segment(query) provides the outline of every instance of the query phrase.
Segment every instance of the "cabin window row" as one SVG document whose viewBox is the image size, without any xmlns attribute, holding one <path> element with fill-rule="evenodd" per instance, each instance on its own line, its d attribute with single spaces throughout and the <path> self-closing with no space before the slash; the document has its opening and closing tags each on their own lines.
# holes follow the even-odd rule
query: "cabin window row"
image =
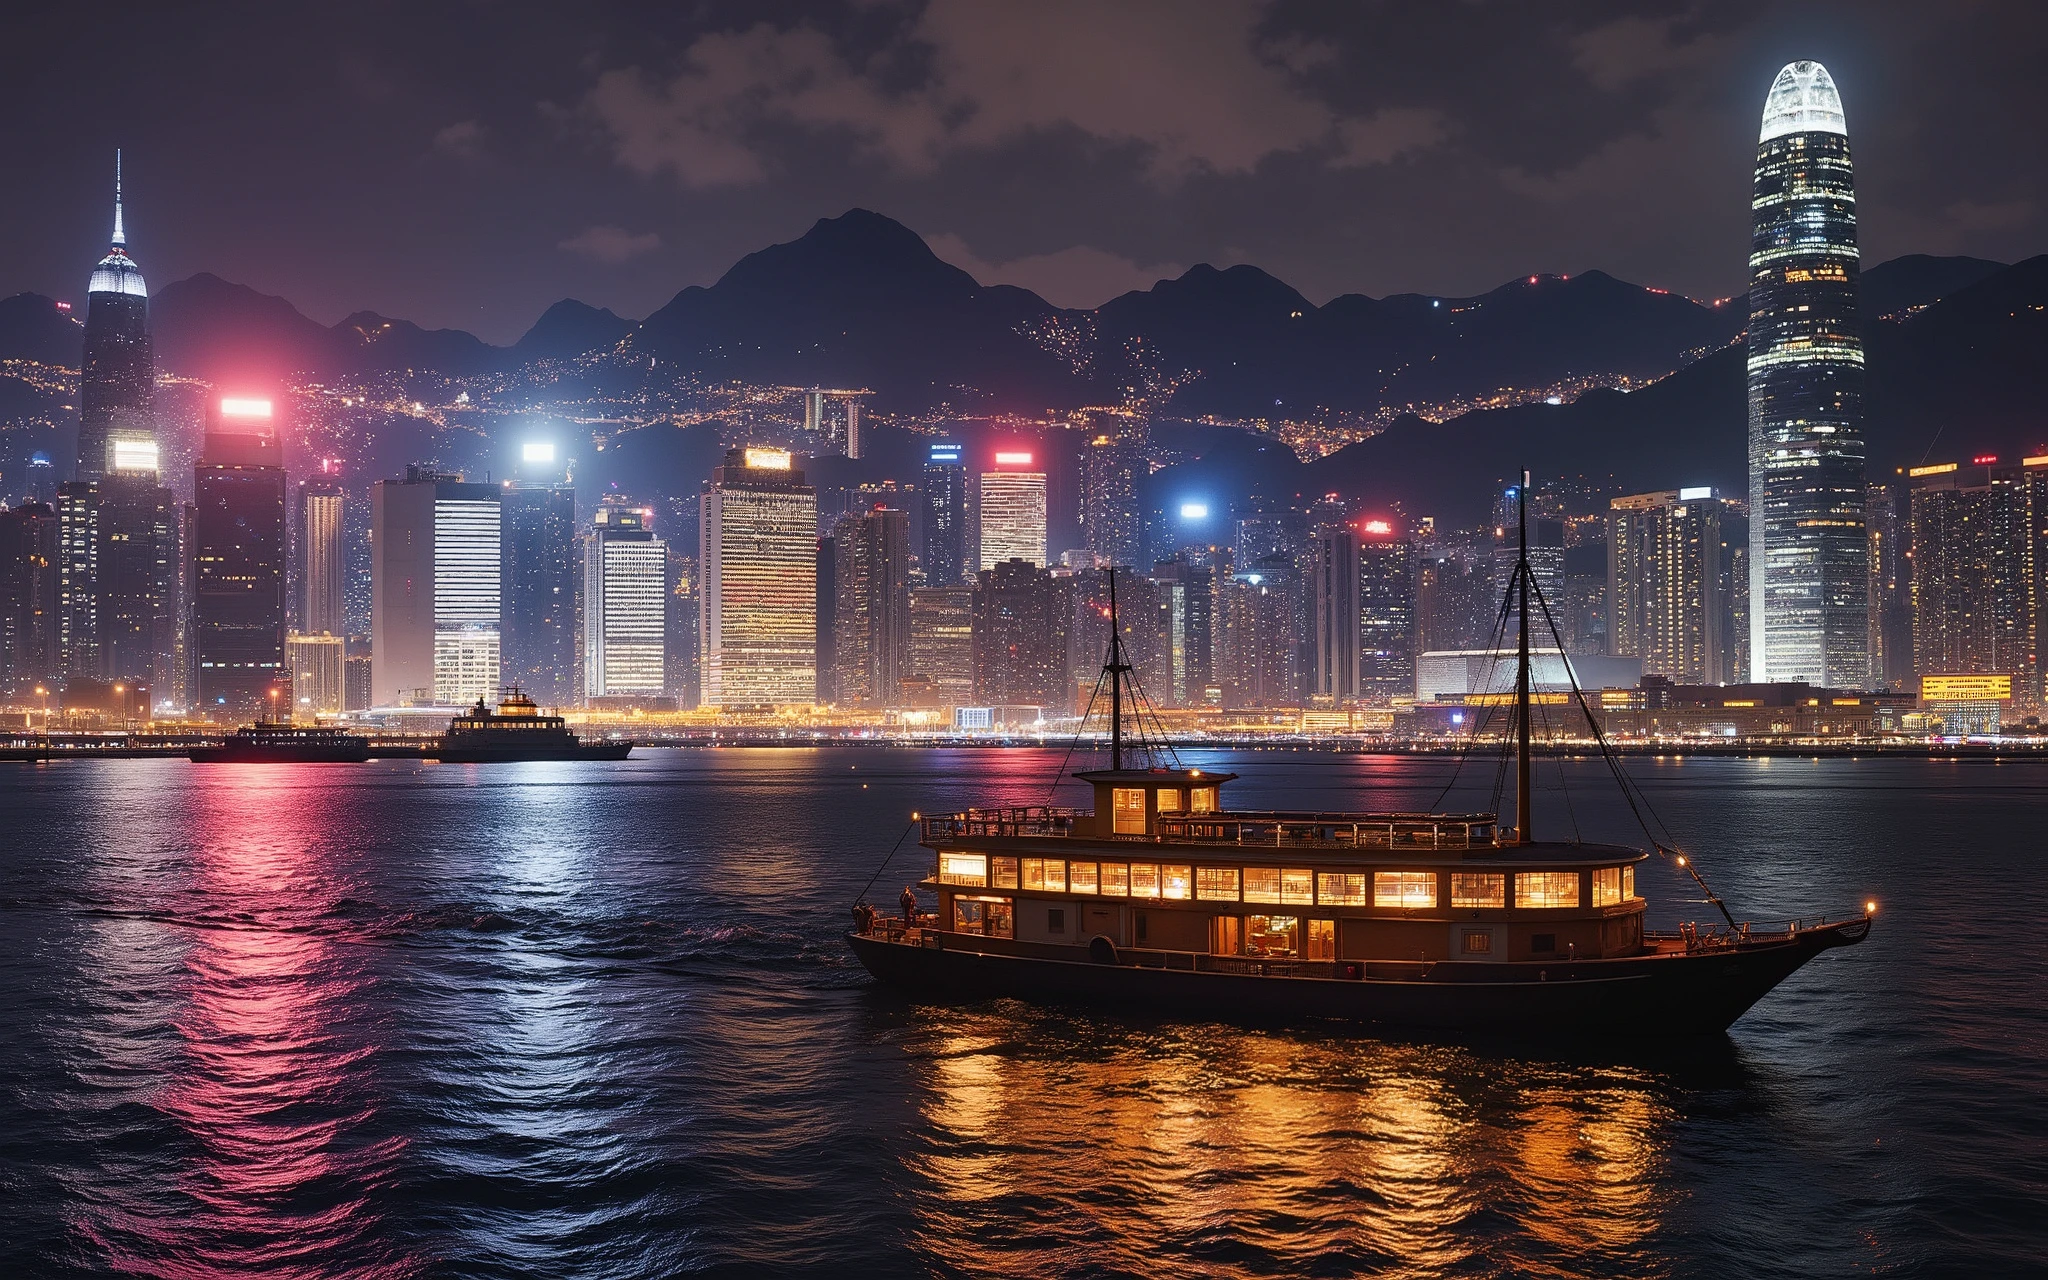
<svg viewBox="0 0 2048 1280">
<path fill-rule="evenodd" d="M 1194 900 L 1279 905 L 1364 906 L 1399 909 L 1434 909 L 1439 905 L 1440 875 L 1434 871 L 1317 872 L 1311 869 L 1195 866 L 1184 864 L 1121 863 L 949 853 L 940 854 L 939 880 L 949 884 L 1029 891 L 1172 900 Z M 1522 871 L 1513 873 L 1514 905 L 1518 908 L 1575 908 L 1581 906 L 1581 877 L 1578 871 Z M 1454 909 L 1505 908 L 1508 904 L 1508 874 L 1491 872 L 1452 872 L 1448 874 L 1449 904 Z M 1591 873 L 1591 906 L 1614 905 L 1634 897 L 1634 867 L 1600 868 Z"/>
</svg>

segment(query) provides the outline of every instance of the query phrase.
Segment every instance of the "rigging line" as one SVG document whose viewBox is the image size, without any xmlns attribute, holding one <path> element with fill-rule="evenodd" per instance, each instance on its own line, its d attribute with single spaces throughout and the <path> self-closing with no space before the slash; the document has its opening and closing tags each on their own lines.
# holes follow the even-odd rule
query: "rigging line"
<svg viewBox="0 0 2048 1280">
<path fill-rule="evenodd" d="M 1051 778 L 1046 792 L 1045 805 L 1049 809 L 1056 794 L 1057 787 L 1066 775 L 1067 767 L 1086 729 L 1089 717 L 1100 693 L 1102 678 L 1099 674 L 1096 682 L 1066 753 L 1058 770 Z"/>
<path fill-rule="evenodd" d="M 868 892 L 895 856 L 910 832 L 918 827 L 920 819 L 913 817 L 891 849 L 889 853 L 867 883 L 856 897 L 855 904 L 864 901 Z"/>
<path fill-rule="evenodd" d="M 1473 719 L 1448 780 L 1430 807 L 1432 811 L 1442 811 L 1443 802 L 1455 784 L 1473 747 L 1477 743 L 1482 724 L 1491 718 L 1491 707 L 1482 707 L 1483 715 Z M 1512 574 L 1487 642 L 1489 652 L 1497 654 L 1504 640 L 1506 624 L 1513 590 Z M 1489 666 L 1486 685 L 1490 689 L 1496 663 Z M 1497 794 L 1494 807 L 1497 814 Z"/>
<path fill-rule="evenodd" d="M 1176 768 L 1184 767 L 1165 730 L 1163 722 L 1145 694 L 1135 668 L 1128 673 L 1137 702 L 1137 718 L 1142 742 L 1144 733 L 1144 715 L 1147 710 L 1151 710 L 1154 727 L 1157 731 L 1160 748 L 1172 761 Z M 1147 753 L 1149 766 L 1153 754 L 1148 748 Z"/>
<path fill-rule="evenodd" d="M 1593 715 L 1583 689 L 1578 684 L 1575 673 L 1567 661 L 1565 668 L 1571 689 L 1601 751 L 1639 824 L 1657 851 L 1673 858 L 1695 881 L 1733 930 L 1738 927 L 1727 905 L 1709 886 L 1691 858 L 1675 847 L 1675 840 L 1669 845 L 1657 839 L 1642 815 L 1646 808 L 1668 840 L 1672 835 L 1647 796 L 1621 766 L 1618 758 L 1611 750 L 1599 722 Z M 1536 596 L 1555 638 L 1558 630 L 1539 589 Z"/>
</svg>

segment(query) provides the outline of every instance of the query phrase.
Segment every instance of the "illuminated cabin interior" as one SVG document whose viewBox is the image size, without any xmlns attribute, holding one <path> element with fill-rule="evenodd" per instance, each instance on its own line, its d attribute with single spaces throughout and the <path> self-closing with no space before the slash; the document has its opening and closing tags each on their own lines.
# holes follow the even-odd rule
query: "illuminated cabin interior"
<svg viewBox="0 0 2048 1280">
<path fill-rule="evenodd" d="M 1096 793 L 1092 812 L 1041 807 L 977 811 L 924 819 L 922 842 L 936 853 L 936 875 L 923 885 L 938 895 L 937 929 L 977 937 L 991 950 L 1070 946 L 1083 955 L 1099 938 L 1121 951 L 1239 957 L 1252 967 L 1283 962 L 1331 962 L 1342 977 L 1344 962 L 1587 959 L 1642 954 L 1644 903 L 1635 893 L 1635 866 L 1648 855 L 1619 845 L 1503 841 L 1493 814 L 1234 812 L 1222 794 L 1235 775 L 1179 768 L 1107 770 L 1078 774 Z"/>
</svg>

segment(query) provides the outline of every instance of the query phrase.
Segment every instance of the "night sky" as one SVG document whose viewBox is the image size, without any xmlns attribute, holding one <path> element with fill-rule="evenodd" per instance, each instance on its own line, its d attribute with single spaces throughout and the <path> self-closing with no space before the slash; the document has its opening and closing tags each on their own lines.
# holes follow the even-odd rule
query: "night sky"
<svg viewBox="0 0 2048 1280">
<path fill-rule="evenodd" d="M 1024 284 L 1060 304 L 1089 306 L 1200 261 L 1260 264 L 1319 301 L 1344 291 L 1476 293 L 1521 273 L 1593 269 L 1706 298 L 1743 289 L 1756 121 L 1774 72 L 1797 57 L 1823 61 L 1842 89 L 1856 159 L 1865 263 L 1916 251 L 2015 259 L 2048 249 L 2048 117 L 2039 82 L 2048 53 L 2048 7 L 2037 3 L 1716 3 L 1693 5 L 1465 3 L 889 3 L 704 3 L 638 8 L 496 3 L 320 6 L 56 6 L 11 20 L 0 63 L 7 197 L 0 201 L 0 294 L 29 289 L 78 302 L 107 237 L 114 147 L 127 149 L 130 244 L 154 287 L 204 269 L 288 298 L 323 323 L 362 308 L 510 342 L 552 301 L 569 295 L 640 318 L 688 284 L 713 282 L 737 257 L 858 204 L 897 217 L 984 281 Z"/>
</svg>

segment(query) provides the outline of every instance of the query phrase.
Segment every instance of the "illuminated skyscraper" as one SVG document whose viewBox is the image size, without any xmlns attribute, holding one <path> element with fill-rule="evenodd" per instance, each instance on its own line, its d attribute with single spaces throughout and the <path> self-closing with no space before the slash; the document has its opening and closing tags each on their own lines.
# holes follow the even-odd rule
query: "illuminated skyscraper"
<svg viewBox="0 0 2048 1280">
<path fill-rule="evenodd" d="M 1047 476 L 1043 470 L 1033 470 L 1034 455 L 1028 452 L 1006 451 L 995 454 L 996 469 L 979 475 L 976 508 L 979 532 L 978 568 L 984 572 L 1012 559 L 1043 567 L 1047 562 Z"/>
<path fill-rule="evenodd" d="M 58 590 L 56 631 L 60 674 L 65 677 L 103 678 L 102 652 L 99 637 L 99 535 L 100 495 L 97 481 L 70 481 L 59 485 L 55 504 L 58 532 L 57 586 Z"/>
<path fill-rule="evenodd" d="M 1986 463 L 1940 464 L 1914 468 L 1908 479 L 1911 576 L 1912 645 L 1915 675 L 2009 675 L 2020 702 L 2034 704 L 2040 693 L 2039 632 L 2042 602 L 2038 596 L 2041 562 L 2048 549 L 2041 499 L 2048 494 L 2048 461 L 2031 466 Z"/>
<path fill-rule="evenodd" d="M 122 439 L 115 441 L 113 469 L 99 483 L 97 610 L 102 670 L 111 679 L 148 685 L 157 704 L 167 701 L 174 681 L 179 545 L 179 511 L 175 494 L 158 482 L 156 443 L 152 440 Z"/>
<path fill-rule="evenodd" d="M 301 481 L 299 494 L 300 632 L 304 635 L 346 635 L 344 588 L 346 577 L 345 538 L 346 493 L 337 481 L 324 475 Z"/>
<path fill-rule="evenodd" d="M 816 494 L 785 450 L 735 448 L 704 489 L 700 508 L 702 699 L 706 705 L 726 707 L 811 704 L 817 696 L 818 543 Z"/>
<path fill-rule="evenodd" d="M 45 503 L 32 502 L 0 511 L 0 692 L 26 704 L 36 687 L 52 688 L 58 671 L 57 618 L 58 523 L 55 509 Z"/>
<path fill-rule="evenodd" d="M 668 574 L 668 547 L 648 526 L 648 510 L 608 501 L 593 515 L 593 524 L 584 537 L 584 639 L 586 699 L 662 697 L 667 686 L 666 654 Z"/>
<path fill-rule="evenodd" d="M 1068 640 L 1071 624 L 1071 599 L 1067 582 L 1022 559 L 1011 559 L 982 572 L 975 592 L 972 638 L 975 697 L 986 704 L 1037 705 L 1055 714 L 1067 714 L 1073 699 L 1068 679 Z"/>
<path fill-rule="evenodd" d="M 400 702 L 458 704 L 495 700 L 501 680 L 501 491 L 497 485 L 465 482 L 463 478 L 409 466 L 404 481 L 379 481 L 372 494 L 372 700 L 379 705 Z"/>
<path fill-rule="evenodd" d="M 1096 555 L 1100 564 L 1130 567 L 1139 563 L 1142 527 L 1138 499 L 1138 483 L 1148 473 L 1143 449 L 1136 443 L 1116 435 L 1095 435 L 1082 450 L 1082 523 L 1084 547 Z"/>
<path fill-rule="evenodd" d="M 582 686 L 578 663 L 578 596 L 583 565 L 579 555 L 575 488 L 567 483 L 511 483 L 501 490 L 502 682 L 517 685 L 543 706 L 563 707 L 578 701 Z"/>
<path fill-rule="evenodd" d="M 923 566 L 927 585 L 940 587 L 957 586 L 966 580 L 968 569 L 968 493 L 962 446 L 953 442 L 930 444 L 923 474 L 928 507 L 924 533 Z"/>
<path fill-rule="evenodd" d="M 123 213 L 119 155 L 117 151 L 114 221 L 109 251 L 94 269 L 89 282 L 80 393 L 80 423 L 76 480 L 94 482 L 114 470 L 113 450 L 122 441 L 155 444 L 155 425 L 152 414 L 154 380 L 146 284 L 137 264 L 127 253 Z"/>
<path fill-rule="evenodd" d="M 1759 682 L 1807 681 L 1817 686 L 1857 689 L 1870 681 L 1869 550 L 1865 524 L 1864 359 L 1858 324 L 1858 259 L 1851 160 L 1841 99 L 1827 71 L 1817 62 L 1794 62 L 1780 72 L 1767 97 L 1755 169 L 1749 327 L 1747 333 L 1749 424 L 1751 680 Z"/>
<path fill-rule="evenodd" d="M 1663 675 L 1680 684 L 1699 685 L 1721 682 L 1725 674 L 1723 625 L 1728 614 L 1723 587 L 1721 515 L 1723 507 L 1711 488 L 1702 487 L 1613 498 L 1608 517 L 1609 598 L 1611 615 L 1610 654 L 1641 658 L 1645 674 Z"/>
<path fill-rule="evenodd" d="M 1360 582 L 1359 695 L 1364 698 L 1382 702 L 1413 693 L 1417 631 L 1417 548 L 1388 518 L 1368 518 L 1360 522 L 1359 562 Z"/>
<path fill-rule="evenodd" d="M 975 588 L 963 586 L 917 588 L 909 593 L 910 655 L 907 665 L 909 678 L 920 682 L 933 705 L 960 705 L 970 702 L 974 695 L 973 631 Z"/>
<path fill-rule="evenodd" d="M 1313 694 L 1341 701 L 1355 699 L 1359 693 L 1361 614 L 1360 544 L 1356 532 L 1342 524 L 1320 527 L 1309 540 L 1308 559 L 1313 641 Z"/>
<path fill-rule="evenodd" d="M 191 643 L 197 674 L 196 702 L 199 713 L 228 723 L 290 712 L 286 647 L 287 491 L 271 400 L 228 397 L 210 401 L 203 453 L 195 469 L 194 566 Z"/>
<path fill-rule="evenodd" d="M 879 506 L 843 520 L 836 531 L 834 696 L 842 704 L 880 707 L 901 705 L 901 683 L 908 670 L 910 635 L 908 512 Z"/>
</svg>

